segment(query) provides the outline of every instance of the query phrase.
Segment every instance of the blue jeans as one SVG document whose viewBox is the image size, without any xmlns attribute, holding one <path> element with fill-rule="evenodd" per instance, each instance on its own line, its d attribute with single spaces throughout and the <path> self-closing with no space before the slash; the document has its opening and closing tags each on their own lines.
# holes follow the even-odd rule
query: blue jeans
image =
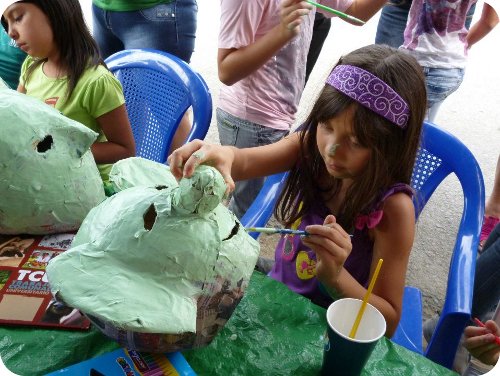
<svg viewBox="0 0 500 376">
<path fill-rule="evenodd" d="M 500 299 L 500 224 L 498 224 L 490 234 L 483 248 L 483 251 L 477 260 L 475 274 L 474 288 L 472 310 L 472 317 L 477 317 L 483 320 L 490 319 L 486 315 L 495 308 Z"/>
<path fill-rule="evenodd" d="M 197 24 L 197 16 L 198 8 L 196 0 L 177 0 L 167 4 L 160 4 L 151 8 L 136 11 L 118 12 L 104 10 L 92 4 L 93 18 L 93 35 L 99 47 L 101 54 L 104 59 L 113 54 L 124 49 L 143 48 L 148 48 L 160 50 L 170 53 L 189 63 L 194 49 Z"/>
<path fill-rule="evenodd" d="M 411 6 L 412 0 L 393 0 L 388 2 L 383 8 L 378 22 L 375 40 L 375 44 L 385 44 L 392 47 L 397 48 L 403 44 L 404 38 L 404 32 L 406 25 L 409 10 Z"/>
<path fill-rule="evenodd" d="M 404 31 L 407 23 L 408 13 L 412 3 L 412 0 L 390 0 L 383 8 L 379 20 L 376 33 L 375 42 L 377 44 L 385 44 L 395 48 L 397 48 L 403 44 L 404 38 Z M 467 14 L 465 25 L 467 29 L 469 29 L 475 9 L 475 4 L 473 4 Z"/>
<path fill-rule="evenodd" d="M 289 130 L 279 130 L 267 127 L 238 118 L 218 108 L 216 113 L 220 144 L 234 146 L 238 148 L 246 148 L 267 145 L 278 141 L 288 134 Z M 259 178 L 255 179 L 247 180 L 237 182 L 228 208 L 240 219 L 245 213 L 258 194 L 263 185 L 265 178 Z"/>
<path fill-rule="evenodd" d="M 320 12 L 315 12 L 315 18 L 312 36 L 308 52 L 306 63 L 306 71 L 305 82 L 307 83 L 309 77 L 315 65 L 331 27 L 331 19 L 326 17 Z"/>
<path fill-rule="evenodd" d="M 427 94 L 427 113 L 426 120 L 434 122 L 440 106 L 447 97 L 459 88 L 463 80 L 464 74 L 464 69 L 456 68 L 435 68 L 423 67 L 426 82 Z"/>
</svg>

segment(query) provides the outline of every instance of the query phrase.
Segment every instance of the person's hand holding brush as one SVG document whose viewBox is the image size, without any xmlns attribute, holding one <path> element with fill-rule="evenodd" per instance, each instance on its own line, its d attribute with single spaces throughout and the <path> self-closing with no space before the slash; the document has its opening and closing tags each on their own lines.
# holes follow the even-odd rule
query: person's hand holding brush
<svg viewBox="0 0 500 376">
<path fill-rule="evenodd" d="M 464 345 L 471 354 L 473 356 L 485 364 L 494 365 L 498 362 L 500 354 L 500 329 L 496 323 L 492 320 L 488 320 L 484 325 L 477 319 L 478 326 L 467 326 L 464 331 L 465 338 Z"/>
</svg>

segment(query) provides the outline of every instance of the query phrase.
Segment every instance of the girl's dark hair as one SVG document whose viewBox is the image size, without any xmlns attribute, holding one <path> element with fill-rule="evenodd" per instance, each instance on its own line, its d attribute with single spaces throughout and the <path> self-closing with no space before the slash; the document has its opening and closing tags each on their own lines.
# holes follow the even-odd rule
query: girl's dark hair
<svg viewBox="0 0 500 376">
<path fill-rule="evenodd" d="M 353 131 L 360 145 L 371 148 L 371 155 L 365 170 L 354 182 L 346 193 L 346 197 L 338 213 L 332 213 L 338 216 L 337 221 L 348 231 L 352 231 L 355 217 L 361 213 L 365 213 L 376 200 L 392 185 L 399 182 L 409 184 L 420 140 L 420 135 L 426 109 L 426 88 L 422 69 L 415 59 L 407 54 L 386 46 L 370 45 L 356 50 L 341 58 L 337 64 L 353 65 L 370 72 L 381 79 L 397 92 L 409 104 L 410 114 L 406 128 L 402 129 L 329 85 L 325 85 L 304 126 L 304 131 L 299 133 L 300 145 L 299 162 L 290 172 L 274 213 L 277 219 L 288 226 L 310 210 L 327 194 L 334 195 L 339 192 L 341 181 L 329 175 L 318 149 L 316 139 L 318 123 L 325 122 L 340 114 L 350 106 L 354 106 Z"/>
<path fill-rule="evenodd" d="M 31 3 L 39 7 L 47 17 L 53 30 L 54 42 L 57 46 L 60 54 L 60 62 L 62 66 L 67 72 L 68 83 L 67 98 L 70 98 L 77 83 L 81 76 L 87 68 L 101 65 L 105 65 L 99 53 L 98 47 L 89 30 L 85 22 L 82 10 L 78 0 L 26 0 L 18 2 Z M 27 82 L 34 70 L 43 63 L 47 59 L 41 59 L 36 61 L 27 69 L 26 80 Z M 2 22 L 6 27 L 4 18 L 2 16 Z"/>
</svg>

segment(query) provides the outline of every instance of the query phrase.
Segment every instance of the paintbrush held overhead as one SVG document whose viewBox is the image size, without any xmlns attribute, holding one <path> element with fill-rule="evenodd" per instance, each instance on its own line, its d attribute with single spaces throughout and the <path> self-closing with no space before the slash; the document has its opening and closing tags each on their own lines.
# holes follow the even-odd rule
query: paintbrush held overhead
<svg viewBox="0 0 500 376">
<path fill-rule="evenodd" d="M 357 18 L 342 12 L 315 2 L 308 0 L 306 0 L 306 2 L 316 7 L 336 15 L 341 18 L 345 20 L 351 21 L 358 24 L 362 25 L 366 22 Z"/>
</svg>

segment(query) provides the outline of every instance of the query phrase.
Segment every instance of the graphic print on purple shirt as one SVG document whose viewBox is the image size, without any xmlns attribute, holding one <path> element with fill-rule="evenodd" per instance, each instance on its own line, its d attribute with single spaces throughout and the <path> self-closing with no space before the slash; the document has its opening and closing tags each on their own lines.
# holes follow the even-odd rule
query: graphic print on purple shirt
<svg viewBox="0 0 500 376">
<path fill-rule="evenodd" d="M 330 304 L 332 300 L 321 291 L 319 282 L 315 277 L 316 256 L 314 252 L 303 244 L 299 236 L 281 236 L 275 251 L 275 263 L 269 275 L 274 279 L 286 284 L 291 290 L 302 295 L 323 306 Z M 343 267 L 362 285 L 367 287 L 373 251 L 373 243 L 369 236 L 369 231 L 367 226 L 360 229 L 355 228 L 352 239 L 352 250 Z M 313 210 L 302 217 L 296 229 L 303 230 L 310 224 L 322 224 L 326 215 L 331 214 L 328 208 L 321 203 Z M 413 190 L 407 184 L 395 184 L 388 189 L 371 209 L 368 214 L 382 211 L 384 201 L 393 194 L 401 192 L 413 197 Z M 378 222 L 370 225 L 375 226 L 382 219 L 382 215 L 376 215 Z"/>
</svg>

